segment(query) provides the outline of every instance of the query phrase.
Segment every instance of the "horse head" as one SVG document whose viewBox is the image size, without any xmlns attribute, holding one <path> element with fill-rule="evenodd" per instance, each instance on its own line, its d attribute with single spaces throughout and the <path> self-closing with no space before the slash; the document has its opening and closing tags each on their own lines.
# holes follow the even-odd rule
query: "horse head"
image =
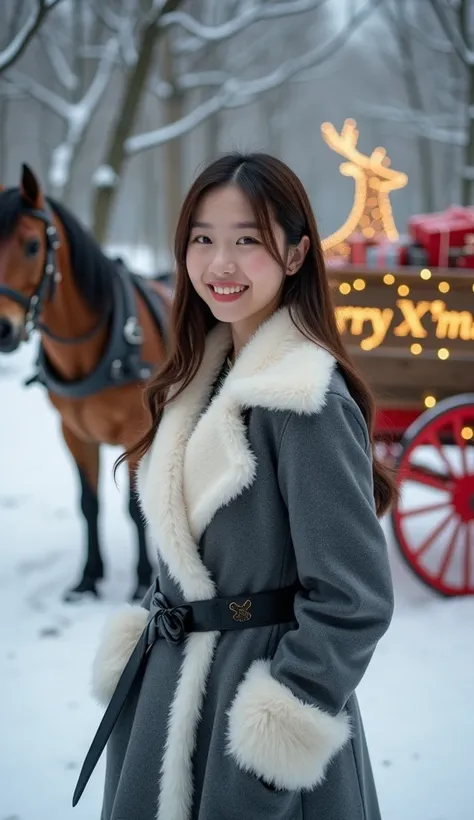
<svg viewBox="0 0 474 820">
<path fill-rule="evenodd" d="M 27 340 L 31 332 L 36 326 L 43 301 L 51 292 L 56 274 L 55 253 L 58 243 L 53 218 L 40 184 L 32 170 L 24 163 L 19 187 L 0 190 L 0 352 L 11 352 L 17 349 L 21 341 Z"/>
</svg>

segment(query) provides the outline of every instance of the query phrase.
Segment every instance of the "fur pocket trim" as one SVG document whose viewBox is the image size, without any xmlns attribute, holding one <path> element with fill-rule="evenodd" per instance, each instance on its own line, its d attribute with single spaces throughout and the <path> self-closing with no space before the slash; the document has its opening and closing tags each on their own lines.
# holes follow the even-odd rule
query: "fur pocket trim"
<svg viewBox="0 0 474 820">
<path fill-rule="evenodd" d="M 350 737 L 350 725 L 348 715 L 342 712 L 334 717 L 315 706 L 305 703 L 294 695 L 290 689 L 270 675 L 270 661 L 260 660 L 253 663 L 239 687 L 228 714 L 228 751 L 240 768 L 260 778 L 279 789 L 293 790 L 314 788 L 324 780 L 326 768 L 331 759 L 344 745 Z"/>
</svg>

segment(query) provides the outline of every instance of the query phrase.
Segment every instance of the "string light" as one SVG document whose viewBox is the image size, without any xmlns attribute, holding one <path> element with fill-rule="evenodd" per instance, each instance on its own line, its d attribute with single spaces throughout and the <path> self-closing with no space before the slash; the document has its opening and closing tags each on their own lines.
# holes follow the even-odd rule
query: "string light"
<svg viewBox="0 0 474 820">
<path fill-rule="evenodd" d="M 471 440 L 474 436 L 474 430 L 470 427 L 467 426 L 462 428 L 461 432 L 461 436 L 465 441 Z"/>
<path fill-rule="evenodd" d="M 383 278 L 383 282 L 388 285 L 390 285 L 394 284 L 395 280 L 395 276 L 392 274 L 385 274 Z"/>
<path fill-rule="evenodd" d="M 438 284 L 438 288 L 441 293 L 445 293 L 449 292 L 450 288 L 449 282 L 443 281 Z"/>
<path fill-rule="evenodd" d="M 348 283 L 343 282 L 339 286 L 339 290 L 341 294 L 346 295 L 350 293 L 351 289 L 351 285 Z"/>
<path fill-rule="evenodd" d="M 422 279 L 427 281 L 428 280 L 431 278 L 432 274 L 430 270 L 425 268 L 420 271 L 420 276 Z"/>
<path fill-rule="evenodd" d="M 472 284 L 472 290 L 474 293 L 474 284 Z"/>
<path fill-rule="evenodd" d="M 365 281 L 363 279 L 359 278 L 353 281 L 353 288 L 358 291 L 361 291 L 365 289 L 366 285 Z"/>
<path fill-rule="evenodd" d="M 323 138 L 330 148 L 346 160 L 340 166 L 341 175 L 354 178 L 355 188 L 353 205 L 346 222 L 336 231 L 322 240 L 323 251 L 332 255 L 347 256 L 348 252 L 341 244 L 356 231 L 360 231 L 368 239 L 384 238 L 395 242 L 399 236 L 393 217 L 389 196 L 391 191 L 405 187 L 408 181 L 407 175 L 389 168 L 390 162 L 383 147 L 376 147 L 370 156 L 361 153 L 357 148 L 359 133 L 355 120 L 346 118 L 340 134 L 331 123 L 326 122 L 321 125 L 321 131 Z"/>
<path fill-rule="evenodd" d="M 360 345 L 361 349 L 368 351 L 368 350 L 372 350 L 374 346 L 373 342 L 369 339 L 365 339 L 360 342 Z"/>
<path fill-rule="evenodd" d="M 410 292 L 410 288 L 406 285 L 401 284 L 398 288 L 398 294 L 403 297 L 407 296 Z"/>
<path fill-rule="evenodd" d="M 417 343 L 413 343 L 410 348 L 410 352 L 414 355 L 418 355 L 421 354 L 422 350 L 423 349 L 421 344 Z"/>
<path fill-rule="evenodd" d="M 435 406 L 437 402 L 436 398 L 432 395 L 427 395 L 424 400 L 424 404 L 426 408 L 431 408 Z"/>
<path fill-rule="evenodd" d="M 439 348 L 437 352 L 438 358 L 442 359 L 440 360 L 445 360 L 449 358 L 449 350 L 446 348 Z"/>
</svg>

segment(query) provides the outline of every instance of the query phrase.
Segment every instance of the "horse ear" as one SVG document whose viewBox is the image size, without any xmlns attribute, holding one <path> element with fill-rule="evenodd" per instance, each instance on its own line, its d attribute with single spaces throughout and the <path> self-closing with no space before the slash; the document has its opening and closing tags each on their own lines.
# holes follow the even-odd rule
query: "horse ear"
<svg viewBox="0 0 474 820">
<path fill-rule="evenodd" d="M 42 209 L 44 206 L 44 197 L 40 185 L 33 172 L 28 165 L 24 164 L 22 166 L 22 176 L 20 186 L 20 192 L 23 199 L 32 207 L 38 209 Z"/>
</svg>

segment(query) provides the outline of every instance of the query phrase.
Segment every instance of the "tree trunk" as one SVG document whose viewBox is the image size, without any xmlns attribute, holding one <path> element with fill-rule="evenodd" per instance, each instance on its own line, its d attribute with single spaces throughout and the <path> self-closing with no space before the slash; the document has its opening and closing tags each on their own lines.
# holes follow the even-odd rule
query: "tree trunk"
<svg viewBox="0 0 474 820">
<path fill-rule="evenodd" d="M 163 189 L 163 235 L 164 249 L 171 262 L 173 255 L 174 235 L 180 210 L 183 186 L 182 151 L 182 141 L 179 137 L 161 145 L 161 153 L 163 164 L 163 172 L 162 176 L 164 184 Z M 172 51 L 172 38 L 168 32 L 162 43 L 162 78 L 173 89 L 169 98 L 163 102 L 164 120 L 164 125 L 170 124 L 183 117 L 183 94 L 177 89 L 176 78 L 176 67 L 174 63 Z"/>
<path fill-rule="evenodd" d="M 159 20 L 155 20 L 144 29 L 137 45 L 138 59 L 135 65 L 126 78 L 121 101 L 118 107 L 118 115 L 111 128 L 109 141 L 103 164 L 113 171 L 116 183 L 107 187 L 96 187 L 93 197 L 93 231 L 98 242 L 102 244 L 106 242 L 113 206 L 119 190 L 119 180 L 126 161 L 124 146 L 125 141 L 129 137 L 137 119 L 140 104 L 152 64 L 155 46 L 163 32 L 159 25 Z M 162 9 L 161 15 L 175 11 L 183 0 L 167 0 Z"/>
<path fill-rule="evenodd" d="M 461 203 L 466 206 L 474 204 L 474 85 L 474 65 L 467 64 L 467 91 L 466 110 L 467 114 L 466 131 L 466 141 L 464 152 L 462 174 L 461 199 Z M 470 3 L 466 0 L 461 0 L 459 8 L 459 23 L 462 36 L 467 48 L 471 50 L 470 23 Z"/>
</svg>

